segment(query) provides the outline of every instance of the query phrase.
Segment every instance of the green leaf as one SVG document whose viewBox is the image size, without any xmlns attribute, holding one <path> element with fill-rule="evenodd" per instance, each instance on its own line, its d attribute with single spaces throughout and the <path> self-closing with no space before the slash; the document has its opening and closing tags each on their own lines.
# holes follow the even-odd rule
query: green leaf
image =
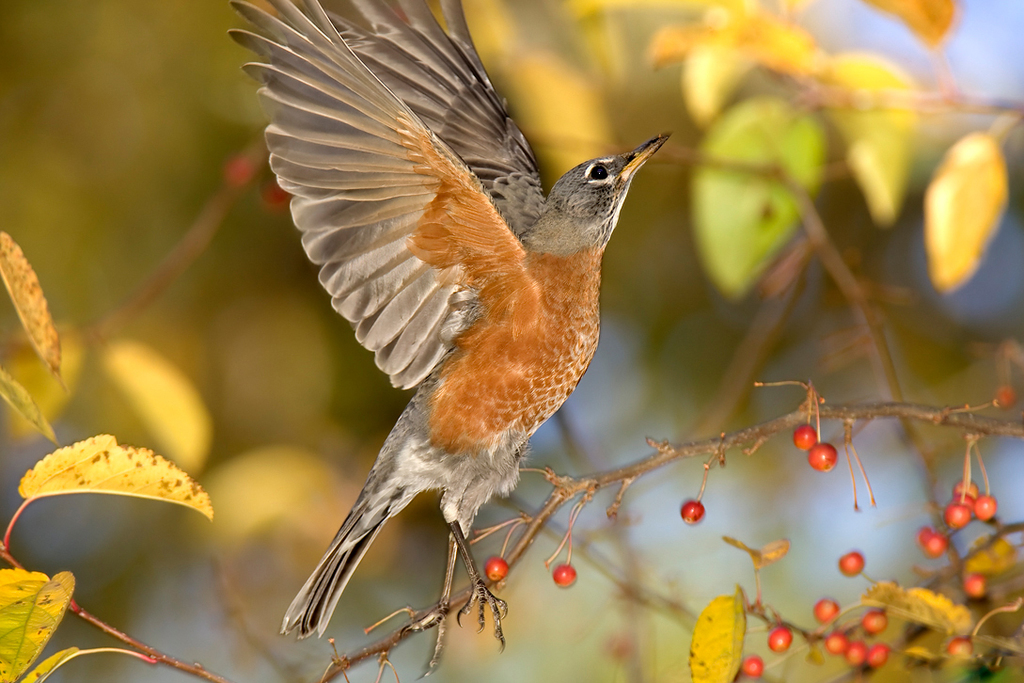
<svg viewBox="0 0 1024 683">
<path fill-rule="evenodd" d="M 773 257 L 795 232 L 799 213 L 796 201 L 782 183 L 751 171 L 727 169 L 708 164 L 700 168 L 693 176 L 693 203 L 695 236 L 699 256 L 712 281 L 726 297 L 737 299 L 745 295 Z M 820 183 L 825 151 L 825 138 L 820 125 L 813 117 L 799 113 L 784 101 L 772 98 L 754 98 L 733 107 L 712 126 L 701 146 L 702 153 L 717 161 L 749 165 L 780 168 L 810 192 L 815 191 Z"/>
<path fill-rule="evenodd" d="M 22 417 L 31 424 L 41 433 L 56 444 L 56 437 L 51 426 L 42 413 L 40 409 L 26 389 L 11 376 L 7 371 L 0 367 L 0 396 Z"/>
<path fill-rule="evenodd" d="M 717 596 L 700 614 L 694 629 L 691 645 L 689 664 L 693 683 L 730 683 L 737 675 L 741 662 L 746 623 L 742 590 L 738 586 L 735 595 Z"/>
<path fill-rule="evenodd" d="M 0 569 L 0 683 L 13 683 L 29 668 L 46 644 L 62 618 L 71 599 L 75 583 L 73 575 L 68 572 L 60 572 L 51 579 L 44 574 L 17 569 Z"/>
<path fill-rule="evenodd" d="M 67 661 L 77 655 L 81 651 L 76 647 L 71 647 L 60 651 L 52 655 L 39 664 L 36 668 L 22 679 L 19 683 L 41 683 L 48 678 L 53 671 Z"/>
<path fill-rule="evenodd" d="M 854 178 L 864 194 L 872 217 L 878 225 L 888 226 L 893 223 L 903 203 L 912 157 L 913 140 L 918 120 L 917 114 L 911 110 L 888 109 L 861 109 L 829 109 L 829 115 L 836 124 L 847 145 L 846 159 Z M 824 81 L 851 90 L 855 103 L 857 93 L 868 93 L 881 90 L 908 90 L 912 85 L 911 81 L 894 66 L 873 55 L 846 54 L 837 56 L 831 62 Z"/>
</svg>

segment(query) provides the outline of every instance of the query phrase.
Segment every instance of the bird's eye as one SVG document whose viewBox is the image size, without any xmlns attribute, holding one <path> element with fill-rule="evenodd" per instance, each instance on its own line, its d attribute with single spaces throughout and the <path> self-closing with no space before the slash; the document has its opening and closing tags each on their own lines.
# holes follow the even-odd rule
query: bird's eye
<svg viewBox="0 0 1024 683">
<path fill-rule="evenodd" d="M 602 165 L 596 164 L 588 171 L 588 177 L 593 180 L 605 180 L 608 176 L 608 170 Z"/>
</svg>

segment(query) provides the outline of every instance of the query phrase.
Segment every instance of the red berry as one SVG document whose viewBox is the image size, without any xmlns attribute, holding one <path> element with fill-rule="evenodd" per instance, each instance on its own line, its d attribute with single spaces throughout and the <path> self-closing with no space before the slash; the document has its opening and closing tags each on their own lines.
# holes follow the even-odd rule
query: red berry
<svg viewBox="0 0 1024 683">
<path fill-rule="evenodd" d="M 848 577 L 856 576 L 862 571 L 865 565 L 865 557 L 858 551 L 851 551 L 841 557 L 838 564 L 841 572 Z"/>
<path fill-rule="evenodd" d="M 250 158 L 244 154 L 237 154 L 226 161 L 222 170 L 224 181 L 228 186 L 235 188 L 239 188 L 244 186 L 250 182 L 256 173 L 256 166 Z"/>
<path fill-rule="evenodd" d="M 960 502 L 964 490 L 963 481 L 961 480 L 954 485 L 952 492 L 954 502 Z M 972 481 L 967 488 L 966 497 L 976 499 L 980 492 L 977 483 Z"/>
<path fill-rule="evenodd" d="M 1017 396 L 1015 391 L 1011 385 L 1002 385 L 997 388 L 996 395 L 996 399 L 998 407 L 1006 409 L 1011 407 L 1017 402 Z"/>
<path fill-rule="evenodd" d="M 963 582 L 964 591 L 967 596 L 974 599 L 979 599 L 985 597 L 987 590 L 987 581 L 984 575 L 976 573 L 965 575 Z"/>
<path fill-rule="evenodd" d="M 997 509 L 997 501 L 993 496 L 985 494 L 977 498 L 974 505 L 974 513 L 977 518 L 982 521 L 987 521 L 991 519 L 995 516 Z"/>
<path fill-rule="evenodd" d="M 835 448 L 831 444 L 819 442 L 811 447 L 808 453 L 808 461 L 811 467 L 817 471 L 826 472 L 831 470 L 837 462 L 838 458 L 838 454 Z"/>
<path fill-rule="evenodd" d="M 973 645 L 971 639 L 965 636 L 958 636 L 951 639 L 947 645 L 947 653 L 955 657 L 965 657 L 970 656 L 973 652 Z"/>
<path fill-rule="evenodd" d="M 818 436 L 814 427 L 808 424 L 804 424 L 795 429 L 793 435 L 793 441 L 795 446 L 801 450 L 810 450 L 818 441 Z"/>
<path fill-rule="evenodd" d="M 577 573 L 573 566 L 569 564 L 560 564 L 554 568 L 552 575 L 554 582 L 559 586 L 565 588 L 571 586 L 575 581 L 577 577 Z"/>
<path fill-rule="evenodd" d="M 813 609 L 816 620 L 820 623 L 827 623 L 836 617 L 840 610 L 840 606 L 835 600 L 828 598 L 823 598 L 816 602 Z"/>
<path fill-rule="evenodd" d="M 493 556 L 486 561 L 485 566 L 485 574 L 491 581 L 496 582 L 504 579 L 507 575 L 509 567 L 507 562 L 501 557 Z"/>
<path fill-rule="evenodd" d="M 926 556 L 932 558 L 936 558 L 942 555 L 946 550 L 948 546 L 948 540 L 946 536 L 937 532 L 930 527 L 925 526 L 920 529 L 917 536 L 917 541 Z"/>
<path fill-rule="evenodd" d="M 885 612 L 881 610 L 870 610 L 865 612 L 862 618 L 862 627 L 865 632 L 872 635 L 880 634 L 887 626 L 887 617 Z"/>
<path fill-rule="evenodd" d="M 964 527 L 970 522 L 972 514 L 972 509 L 967 505 L 957 502 L 954 498 L 954 502 L 949 503 L 945 509 L 943 517 L 946 524 L 952 529 L 958 529 Z"/>
<path fill-rule="evenodd" d="M 262 202 L 266 208 L 275 211 L 284 209 L 288 204 L 291 198 L 290 194 L 281 188 L 275 180 L 270 180 L 261 187 L 260 193 Z"/>
<path fill-rule="evenodd" d="M 749 678 L 760 678 L 764 670 L 764 663 L 762 658 L 756 654 L 747 656 L 743 661 L 741 667 L 742 673 Z"/>
<path fill-rule="evenodd" d="M 846 635 L 841 632 L 833 632 L 827 636 L 824 642 L 824 646 L 827 651 L 834 655 L 844 654 L 847 650 L 849 646 L 849 641 Z"/>
<path fill-rule="evenodd" d="M 866 645 L 863 641 L 854 641 L 849 643 L 845 653 L 846 661 L 853 666 L 860 666 L 867 660 L 868 649 Z"/>
<path fill-rule="evenodd" d="M 867 651 L 866 660 L 867 664 L 872 668 L 880 668 L 886 663 L 890 650 L 889 646 L 883 643 L 876 643 Z"/>
<path fill-rule="evenodd" d="M 782 626 L 778 626 L 771 631 L 768 636 L 768 646 L 773 652 L 780 653 L 784 652 L 789 649 L 793 639 L 792 631 L 788 627 Z"/>
<path fill-rule="evenodd" d="M 705 506 L 699 501 L 690 499 L 682 505 L 681 512 L 682 519 L 688 524 L 695 524 L 703 519 L 705 512 Z"/>
</svg>

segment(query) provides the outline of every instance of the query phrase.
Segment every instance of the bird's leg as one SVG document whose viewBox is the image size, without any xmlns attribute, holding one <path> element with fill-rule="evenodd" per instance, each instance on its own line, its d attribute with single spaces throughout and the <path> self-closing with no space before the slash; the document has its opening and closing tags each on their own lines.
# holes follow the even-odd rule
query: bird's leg
<svg viewBox="0 0 1024 683">
<path fill-rule="evenodd" d="M 427 671 L 424 676 L 429 675 L 439 663 L 444 645 L 444 638 L 446 627 L 446 617 L 449 611 L 451 593 L 453 584 L 454 573 L 457 556 L 457 550 L 455 538 L 450 533 L 449 537 L 447 562 L 445 578 L 441 598 L 432 613 L 436 613 L 437 635 L 434 653 L 428 665 Z"/>
<path fill-rule="evenodd" d="M 449 524 L 452 536 L 464 561 L 472 586 L 472 594 L 466 604 L 457 614 L 457 619 L 461 626 L 461 616 L 469 613 L 472 609 L 473 604 L 477 602 L 479 611 L 478 618 L 481 632 L 485 626 L 485 604 L 490 607 L 494 623 L 494 635 L 500 642 L 502 651 L 505 645 L 505 641 L 501 627 L 501 620 L 507 613 L 507 603 L 493 595 L 487 587 L 476 566 L 459 522 L 455 521 Z"/>
</svg>

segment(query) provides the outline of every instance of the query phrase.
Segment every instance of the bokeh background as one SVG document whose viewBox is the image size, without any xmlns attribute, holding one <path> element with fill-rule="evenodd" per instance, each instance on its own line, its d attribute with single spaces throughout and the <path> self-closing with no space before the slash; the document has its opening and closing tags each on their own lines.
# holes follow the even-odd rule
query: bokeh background
<svg viewBox="0 0 1024 683">
<path fill-rule="evenodd" d="M 0 25 L 0 228 L 14 236 L 35 268 L 64 337 L 73 392 L 53 422 L 62 444 L 103 432 L 161 452 L 161 444 L 103 363 L 109 345 L 132 339 L 160 354 L 194 384 L 213 425 L 208 455 L 186 467 L 209 490 L 218 516 L 212 524 L 183 508 L 124 498 L 75 496 L 34 503 L 15 527 L 11 550 L 30 569 L 74 572 L 81 605 L 137 638 L 237 681 L 312 681 L 330 662 L 326 640 L 295 641 L 276 635 L 282 613 L 335 532 L 408 394 L 392 389 L 329 303 L 263 168 L 236 198 L 205 251 L 136 315 L 97 328 L 136 293 L 222 187 L 228 161 L 258 146 L 263 122 L 252 83 L 239 68 L 250 56 L 225 34 L 242 23 L 224 1 L 5 0 Z M 630 653 L 637 653 L 645 680 L 687 680 L 688 618 L 627 602 L 608 577 L 627 575 L 696 613 L 715 595 L 754 586 L 748 558 L 719 540 L 724 533 L 756 546 L 784 536 L 793 542 L 789 557 L 763 572 L 765 598 L 786 617 L 811 624 L 811 605 L 822 594 L 853 602 L 867 583 L 839 577 L 834 560 L 853 546 L 865 551 L 871 576 L 915 582 L 915 565 L 929 565 L 912 545 L 916 529 L 928 521 L 926 481 L 895 425 L 877 422 L 856 437 L 879 504 L 855 514 L 847 475 L 814 473 L 785 437 L 767 443 L 753 458 L 730 452 L 726 469 L 712 471 L 705 498 L 708 518 L 696 528 L 682 524 L 677 510 L 700 486 L 702 463 L 683 461 L 633 485 L 614 529 L 605 517 L 606 495 L 582 511 L 574 534 L 579 581 L 569 591 L 555 587 L 543 565 L 565 527 L 567 509 L 514 570 L 502 595 L 510 603 L 504 654 L 488 634 L 454 626 L 439 681 L 629 680 Z M 687 441 L 789 412 L 804 398 L 798 387 L 757 389 L 724 414 L 715 395 L 761 304 L 757 294 L 727 301 L 709 284 L 693 247 L 688 192 L 692 168 L 676 160 L 655 158 L 635 181 L 604 264 L 602 341 L 592 367 L 567 405 L 534 439 L 532 464 L 572 475 L 623 464 L 649 454 L 644 437 Z M 548 186 L 569 165 L 673 131 L 669 149 L 695 148 L 703 134 L 685 112 L 678 65 L 653 70 L 646 50 L 657 28 L 698 18 L 708 2 L 565 2 L 534 0 L 466 0 L 470 23 L 495 82 L 538 152 Z M 989 402 L 1000 382 L 996 345 L 1024 335 L 1024 234 L 1021 223 L 1022 142 L 1019 126 L 1004 141 L 1012 188 L 1008 210 L 976 277 L 954 294 L 938 296 L 928 280 L 922 238 L 921 193 L 943 152 L 966 131 L 986 128 L 993 118 L 945 113 L 922 119 L 906 204 L 892 229 L 878 230 L 848 173 L 826 182 L 818 199 L 828 230 L 858 272 L 876 284 L 907 399 L 936 405 Z M 433 497 L 424 495 L 389 525 L 362 563 L 328 630 L 343 653 L 370 639 L 361 629 L 404 605 L 422 606 L 434 601 L 442 579 L 446 532 Z M 790 315 L 755 375 L 763 381 L 812 379 L 832 404 L 882 398 L 849 307 L 813 262 Z M 1015 0 L 965 0 L 946 53 L 960 88 L 974 96 L 1024 102 L 1024 62 L 1018 58 L 1024 6 Z M 902 24 L 856 0 L 817 0 L 802 7 L 798 20 L 827 51 L 867 50 L 890 58 L 927 89 L 936 87 L 929 55 Z M 51 446 L 0 410 L 0 517 L 5 524 L 19 504 L 17 481 Z M 1004 520 L 1024 519 L 1024 447 L 991 438 L 981 445 Z M 75 659 L 53 681 L 185 681 L 184 675 L 114 654 Z M 536 506 L 550 490 L 541 476 L 528 472 L 511 502 L 488 505 L 478 525 L 497 523 Z M 963 441 L 957 433 L 929 430 L 943 493 L 962 467 Z M 407 641 L 391 658 L 404 681 L 419 676 L 433 646 L 432 635 Z M 0 304 L 5 365 L 25 366 L 14 310 Z M 50 648 L 113 643 L 69 616 Z M 734 97 L 794 92 L 782 78 L 754 70 Z M 842 667 L 812 668 L 797 657 L 777 673 L 784 680 L 822 680 Z M 480 560 L 500 550 L 502 533 L 477 546 Z M 373 663 L 349 674 L 353 682 L 375 679 Z M 830 128 L 829 160 L 842 160 L 841 143 Z M 842 425 L 826 425 L 823 436 L 836 440 Z"/>
</svg>

